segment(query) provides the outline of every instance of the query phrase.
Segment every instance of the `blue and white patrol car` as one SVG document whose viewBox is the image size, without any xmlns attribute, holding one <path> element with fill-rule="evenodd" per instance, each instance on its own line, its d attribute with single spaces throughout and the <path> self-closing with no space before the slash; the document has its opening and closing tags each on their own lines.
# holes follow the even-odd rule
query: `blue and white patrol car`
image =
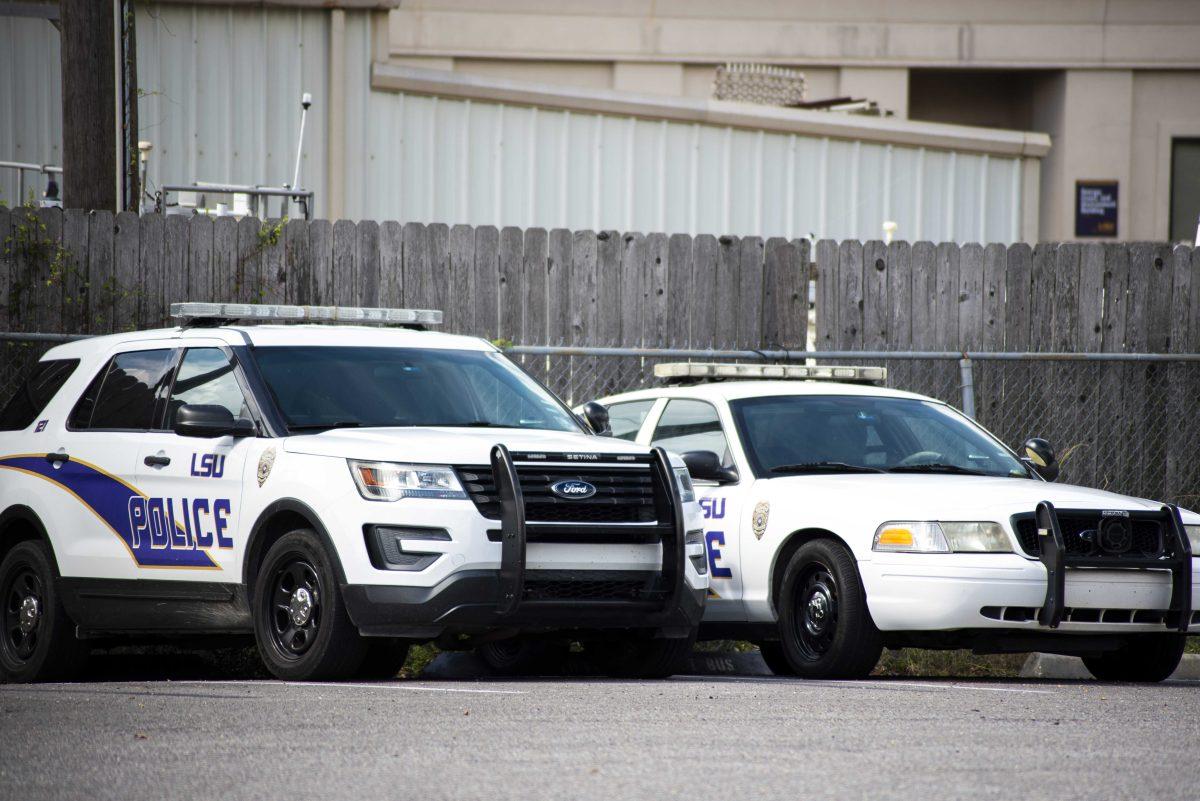
<svg viewBox="0 0 1200 801">
<path fill-rule="evenodd" d="M 673 385 L 603 398 L 615 437 L 683 454 L 701 500 L 712 588 L 700 635 L 755 640 L 774 672 L 810 677 L 863 676 L 877 663 L 882 647 L 970 648 L 980 652 L 1043 651 L 1081 656 L 1096 678 L 1116 680 L 1161 680 L 1173 673 L 1189 634 L 1200 634 L 1196 576 L 1200 568 L 1200 515 L 1169 505 L 1081 487 L 1051 484 L 1058 467 L 1046 441 L 1030 439 L 1019 456 L 960 412 L 932 398 L 870 385 L 886 377 L 882 368 L 709 364 L 662 364 L 655 371 Z"/>
<path fill-rule="evenodd" d="M 435 640 L 450 648 L 509 639 L 496 653 L 511 660 L 520 654 L 515 637 L 563 635 L 601 641 L 610 673 L 651 676 L 669 674 L 690 649 L 708 586 L 701 535 L 702 519 L 682 461 L 663 450 L 601 437 L 486 341 L 422 330 L 442 319 L 437 311 L 190 303 L 172 306 L 180 328 L 94 337 L 50 349 L 0 415 L 0 677 L 13 682 L 73 675 L 91 646 L 136 637 L 254 634 L 265 665 L 279 678 L 306 679 L 395 675 L 411 642 Z"/>
</svg>

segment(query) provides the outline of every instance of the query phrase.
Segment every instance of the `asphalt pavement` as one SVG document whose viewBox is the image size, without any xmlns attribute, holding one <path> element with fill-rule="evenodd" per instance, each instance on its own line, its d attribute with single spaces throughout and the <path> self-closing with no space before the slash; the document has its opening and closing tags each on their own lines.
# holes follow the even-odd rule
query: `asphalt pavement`
<svg viewBox="0 0 1200 801">
<path fill-rule="evenodd" d="M 300 684 L 255 680 L 137 680 L 122 676 L 94 683 L 0 687 L 0 799 L 318 798 L 329 799 L 635 799 L 906 798 L 1184 799 L 1199 795 L 1200 682 L 1118 686 L 1089 682 L 930 680 L 805 681 L 762 677 L 679 677 L 666 681 L 556 679 Z"/>
</svg>

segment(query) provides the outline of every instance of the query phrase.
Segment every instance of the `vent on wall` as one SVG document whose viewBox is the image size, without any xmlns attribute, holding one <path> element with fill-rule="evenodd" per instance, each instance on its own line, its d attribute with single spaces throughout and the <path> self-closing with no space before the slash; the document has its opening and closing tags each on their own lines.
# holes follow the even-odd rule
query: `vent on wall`
<svg viewBox="0 0 1200 801">
<path fill-rule="evenodd" d="M 717 67 L 713 89 L 714 99 L 777 106 L 793 106 L 804 102 L 806 94 L 806 84 L 804 74 L 797 70 L 770 65 L 750 63 L 728 63 Z"/>
</svg>

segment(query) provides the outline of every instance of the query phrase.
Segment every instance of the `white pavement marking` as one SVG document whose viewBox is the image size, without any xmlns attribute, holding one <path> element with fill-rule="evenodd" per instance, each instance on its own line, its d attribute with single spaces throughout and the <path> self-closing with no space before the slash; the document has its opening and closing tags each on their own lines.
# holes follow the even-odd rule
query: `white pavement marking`
<svg viewBox="0 0 1200 801">
<path fill-rule="evenodd" d="M 264 680 L 257 681 L 245 680 L 221 680 L 215 681 L 183 680 L 170 682 L 174 684 L 230 685 L 261 686 L 265 687 L 274 685 L 300 687 L 359 688 L 435 692 L 478 694 L 525 695 L 528 691 L 472 688 L 415 686 L 401 683 L 362 683 L 340 682 L 295 682 Z"/>
<path fill-rule="evenodd" d="M 983 685 L 951 683 L 928 683 L 905 681 L 839 680 L 800 680 L 789 677 L 749 676 L 745 677 L 727 676 L 710 676 L 693 674 L 675 676 L 674 679 L 706 681 L 721 681 L 739 683 L 761 682 L 786 684 L 794 686 L 811 686 L 815 687 L 832 685 L 897 690 L 955 690 L 1001 692 L 1024 694 L 1058 694 L 1056 690 L 987 686 Z"/>
</svg>

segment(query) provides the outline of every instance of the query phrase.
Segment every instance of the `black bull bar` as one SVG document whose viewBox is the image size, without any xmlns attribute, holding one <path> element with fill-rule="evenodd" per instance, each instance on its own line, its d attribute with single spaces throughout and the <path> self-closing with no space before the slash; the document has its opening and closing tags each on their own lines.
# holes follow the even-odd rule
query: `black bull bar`
<svg viewBox="0 0 1200 801">
<path fill-rule="evenodd" d="M 1170 570 L 1172 577 L 1171 596 L 1167 626 L 1183 632 L 1188 631 L 1192 615 L 1192 556 L 1189 539 L 1177 506 L 1168 504 L 1152 515 L 1162 523 L 1165 542 L 1165 555 L 1157 557 L 1101 557 L 1068 553 L 1056 510 L 1050 501 L 1041 501 L 1036 508 L 1035 518 L 1041 550 L 1040 559 L 1047 571 L 1047 586 L 1045 599 L 1038 617 L 1039 624 L 1056 629 L 1062 621 L 1066 610 L 1065 580 L 1067 568 L 1099 568 L 1109 570 L 1142 570 L 1147 569 Z"/>
<path fill-rule="evenodd" d="M 523 599 L 526 562 L 526 546 L 528 533 L 522 489 L 512 453 L 502 444 L 496 444 L 490 452 L 490 462 L 501 507 L 501 560 L 497 609 L 499 615 L 506 616 L 515 613 Z M 662 608 L 669 610 L 678 606 L 683 589 L 685 550 L 685 520 L 681 499 L 674 487 L 674 477 L 666 451 L 660 447 L 654 447 L 650 455 L 650 464 L 660 486 L 670 500 L 673 520 L 671 527 L 663 529 L 662 544 L 661 585 L 664 589 Z"/>
</svg>

